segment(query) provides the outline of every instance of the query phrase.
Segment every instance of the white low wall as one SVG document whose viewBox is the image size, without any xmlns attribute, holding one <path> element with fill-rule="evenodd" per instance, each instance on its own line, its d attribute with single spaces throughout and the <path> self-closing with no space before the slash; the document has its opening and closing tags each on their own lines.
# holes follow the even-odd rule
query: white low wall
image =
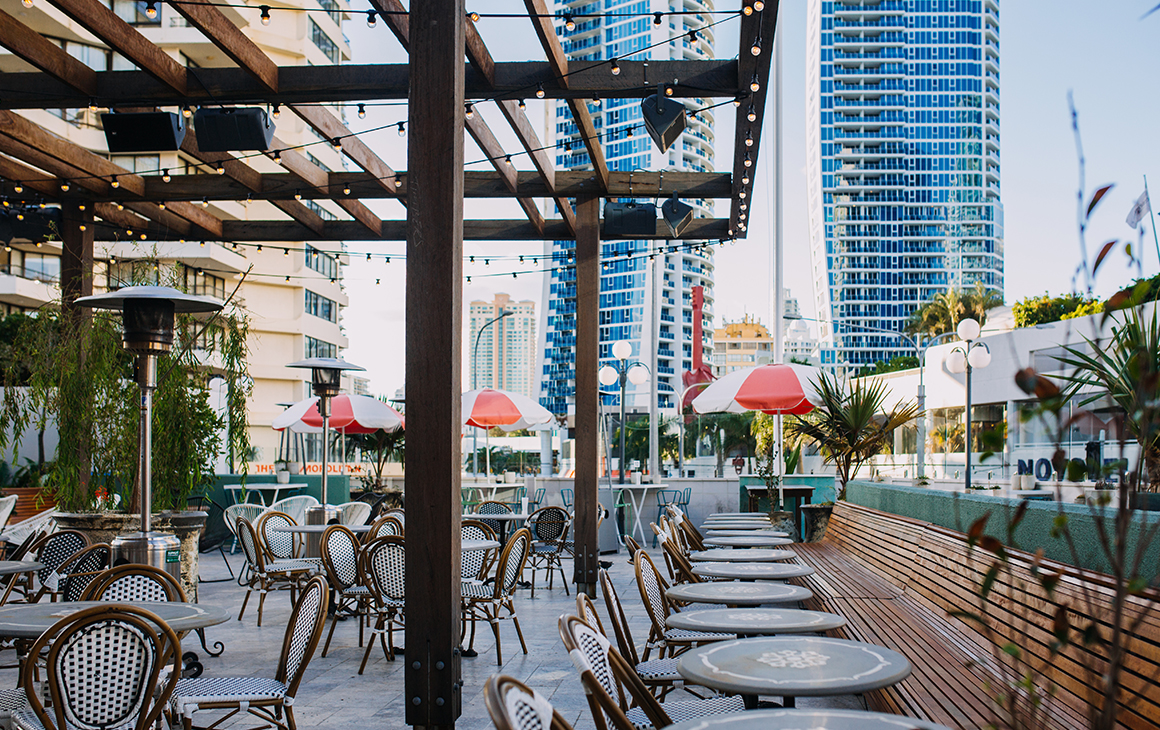
<svg viewBox="0 0 1160 730">
<path fill-rule="evenodd" d="M 683 490 L 687 487 L 691 488 L 690 495 L 689 513 L 695 525 L 701 524 L 706 516 L 713 513 L 738 511 L 740 485 L 737 477 L 726 478 L 667 479 L 661 486 L 667 489 Z M 542 506 L 563 504 L 560 492 L 561 488 L 574 489 L 574 480 L 558 478 L 528 478 L 528 493 L 535 495 L 534 489 L 543 487 L 546 491 Z M 646 491 L 641 520 L 647 531 L 648 523 L 656 520 L 657 512 L 656 489 L 651 488 Z M 601 481 L 601 496 L 607 494 L 607 481 Z M 613 490 L 619 485 L 612 483 Z"/>
</svg>

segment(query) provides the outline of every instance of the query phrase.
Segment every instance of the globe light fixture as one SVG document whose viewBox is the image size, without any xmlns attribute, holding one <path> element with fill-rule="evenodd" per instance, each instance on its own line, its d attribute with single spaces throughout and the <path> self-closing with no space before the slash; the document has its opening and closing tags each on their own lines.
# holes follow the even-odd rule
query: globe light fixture
<svg viewBox="0 0 1160 730">
<path fill-rule="evenodd" d="M 980 323 L 972 318 L 965 318 L 957 324 L 956 333 L 961 341 L 946 355 L 945 362 L 948 371 L 955 374 L 965 373 L 965 411 L 964 415 L 965 429 L 965 489 L 969 491 L 971 487 L 972 412 L 972 370 L 986 367 L 991 363 L 992 356 L 988 346 L 977 340 L 981 333 Z"/>
<path fill-rule="evenodd" d="M 598 370 L 598 381 L 606 387 L 619 383 L 620 393 L 620 436 L 618 469 L 619 473 L 619 483 L 625 484 L 626 427 L 626 387 L 629 382 L 635 385 L 641 385 L 649 381 L 651 374 L 647 366 L 639 362 L 629 362 L 633 349 L 630 341 L 621 340 L 614 342 L 611 348 L 612 355 L 619 361 L 619 366 L 605 365 Z"/>
</svg>

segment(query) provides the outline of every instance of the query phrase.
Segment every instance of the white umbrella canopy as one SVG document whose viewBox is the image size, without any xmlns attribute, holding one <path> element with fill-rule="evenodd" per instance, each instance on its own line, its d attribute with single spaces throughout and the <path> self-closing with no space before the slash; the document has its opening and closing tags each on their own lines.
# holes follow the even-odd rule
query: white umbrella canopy
<svg viewBox="0 0 1160 730">
<path fill-rule="evenodd" d="M 820 368 L 793 364 L 774 364 L 736 370 L 720 378 L 704 388 L 692 402 L 693 409 L 699 413 L 743 413 L 749 411 L 759 411 L 769 414 L 791 414 L 802 415 L 811 411 L 820 402 L 816 385 L 821 376 Z"/>
<path fill-rule="evenodd" d="M 506 432 L 532 428 L 553 422 L 554 416 L 549 410 L 527 396 L 513 392 L 488 388 L 465 392 L 462 397 L 461 414 L 464 425 L 487 429 L 497 427 Z"/>
<path fill-rule="evenodd" d="M 357 395 L 339 395 L 331 400 L 330 426 L 337 431 L 348 433 L 369 433 L 380 429 L 394 431 L 404 427 L 404 419 L 394 408 L 374 398 Z M 271 423 L 275 431 L 290 428 L 294 432 L 320 433 L 322 420 L 317 407 L 318 397 L 311 397 L 290 406 Z"/>
</svg>

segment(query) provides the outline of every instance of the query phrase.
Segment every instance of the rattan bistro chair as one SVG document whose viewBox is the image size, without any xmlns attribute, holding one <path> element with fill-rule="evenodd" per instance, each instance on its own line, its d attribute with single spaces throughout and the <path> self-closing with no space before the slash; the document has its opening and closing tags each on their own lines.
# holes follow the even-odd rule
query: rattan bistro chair
<svg viewBox="0 0 1160 730">
<path fill-rule="evenodd" d="M 360 543 L 352 531 L 343 525 L 330 525 L 321 536 L 320 549 L 327 579 L 335 594 L 336 603 L 333 609 L 331 625 L 321 656 L 326 657 L 337 623 L 344 616 L 357 616 L 359 627 L 359 646 L 363 646 L 364 619 L 370 594 L 368 587 L 362 583 L 360 572 Z"/>
<path fill-rule="evenodd" d="M 178 581 L 166 572 L 152 566 L 137 564 L 124 564 L 105 571 L 90 582 L 80 600 L 85 601 L 100 601 L 135 604 L 153 602 L 186 602 L 187 598 L 182 587 Z"/>
<path fill-rule="evenodd" d="M 377 539 L 366 545 L 361 557 L 361 570 L 370 592 L 370 608 L 376 613 L 376 620 L 359 669 L 359 675 L 363 673 L 377 636 L 388 661 L 394 661 L 393 631 L 404 628 L 405 614 L 405 542 L 402 536 L 385 536 Z"/>
<path fill-rule="evenodd" d="M 36 578 L 39 588 L 36 592 L 29 591 L 28 602 L 35 603 L 47 594 L 54 601 L 58 592 L 60 576 L 57 570 L 75 554 L 90 545 L 90 539 L 84 534 L 75 530 L 63 530 L 46 535 L 30 547 L 29 553 L 36 556 L 35 560 L 44 565 L 36 572 Z"/>
<path fill-rule="evenodd" d="M 528 653 L 513 601 L 515 591 L 530 550 L 531 535 L 527 528 L 520 528 L 509 540 L 500 558 L 494 583 L 490 585 L 468 582 L 461 582 L 461 592 L 463 604 L 463 629 L 461 633 L 466 633 L 466 623 L 471 622 L 471 636 L 469 649 L 473 649 L 477 621 L 485 621 L 491 625 L 496 641 L 497 664 L 502 666 L 502 655 L 499 622 L 510 617 L 517 632 L 524 654 Z"/>
<path fill-rule="evenodd" d="M 568 581 L 562 566 L 562 557 L 570 523 L 568 513 L 560 507 L 550 506 L 542 508 L 531 515 L 528 520 L 528 526 L 534 538 L 529 558 L 529 567 L 531 571 L 531 597 L 534 598 L 537 571 L 542 568 L 547 572 L 550 590 L 553 586 L 555 570 L 560 573 L 566 594 L 569 595 Z"/>
<path fill-rule="evenodd" d="M 380 517 L 373 522 L 370 529 L 363 536 L 362 540 L 364 544 L 368 544 L 379 537 L 390 536 L 396 536 L 400 537 L 404 535 L 404 530 L 403 525 L 396 515 L 386 515 Z"/>
<path fill-rule="evenodd" d="M 503 526 L 499 520 L 492 520 L 486 519 L 486 515 L 505 515 L 512 514 L 513 510 L 506 504 L 498 501 L 484 501 L 477 505 L 473 513 L 476 519 L 482 521 L 497 534 L 503 534 Z"/>
<path fill-rule="evenodd" d="M 560 636 L 580 677 L 596 726 L 600 730 L 608 730 L 608 720 L 618 730 L 649 730 L 700 717 L 745 710 L 743 699 L 738 695 L 667 703 L 662 706 L 650 692 L 627 661 L 612 647 L 606 636 L 576 616 L 561 616 L 558 623 Z"/>
<path fill-rule="evenodd" d="M 260 504 L 240 503 L 227 507 L 223 512 L 223 519 L 234 539 L 229 553 L 233 554 L 239 546 L 239 539 L 237 533 L 237 519 L 242 516 L 253 524 L 266 512 L 267 508 Z M 239 585 L 244 584 L 239 575 Z"/>
<path fill-rule="evenodd" d="M 266 510 L 253 522 L 255 531 L 268 563 L 275 564 L 279 561 L 299 559 L 301 552 L 301 541 L 295 533 L 289 532 L 281 528 L 297 526 L 298 522 L 289 515 L 283 512 L 271 510 Z"/>
<path fill-rule="evenodd" d="M 45 662 L 25 661 L 22 671 L 23 687 L 36 687 L 38 670 L 44 672 L 45 694 L 51 702 L 47 708 L 39 692 L 27 692 L 28 707 L 12 713 L 13 726 L 22 730 L 73 730 L 77 729 L 146 730 L 155 724 L 174 690 L 179 674 L 164 669 L 179 662 L 180 642 L 171 628 L 156 615 L 142 608 L 118 604 L 83 609 L 54 624 L 31 645 L 28 657 L 45 656 Z"/>
<path fill-rule="evenodd" d="M 59 599 L 70 602 L 78 601 L 92 581 L 111 566 L 112 556 L 111 546 L 105 543 L 97 543 L 78 551 L 56 570 L 60 577 L 58 590 L 52 594 L 53 600 Z"/>
<path fill-rule="evenodd" d="M 677 669 L 678 658 L 665 658 L 642 661 L 637 651 L 619 596 L 609 575 L 604 569 L 599 569 L 598 576 L 606 607 L 619 651 L 623 658 L 632 666 L 643 683 L 651 688 L 659 689 L 663 696 L 671 687 L 683 685 L 683 680 Z M 599 624 L 588 621 L 593 625 L 607 635 Z"/>
<path fill-rule="evenodd" d="M 469 582 L 477 582 L 481 583 L 489 577 L 491 567 L 494 563 L 496 558 L 496 549 L 466 551 L 462 553 L 461 566 L 461 580 Z M 484 522 L 476 520 L 464 519 L 461 523 L 461 539 L 497 540 L 496 535 Z"/>
<path fill-rule="evenodd" d="M 300 682 L 321 638 L 328 607 L 327 585 L 321 577 L 316 576 L 305 584 L 291 614 L 284 637 L 279 665 L 274 678 L 244 677 L 208 677 L 186 678 L 178 681 L 169 705 L 170 727 L 175 727 L 179 719 L 185 730 L 192 730 L 194 715 L 201 711 L 228 710 L 225 715 L 204 728 L 212 730 L 235 715 L 246 712 L 283 730 L 295 730 L 294 701 Z"/>
<path fill-rule="evenodd" d="M 650 637 L 642 657 L 648 659 L 651 649 L 657 648 L 662 658 L 666 655 L 674 656 L 690 648 L 711 642 L 736 639 L 734 634 L 692 631 L 668 628 L 666 622 L 667 616 L 676 611 L 665 596 L 668 586 L 647 553 L 643 550 L 636 553 L 636 580 L 640 594 L 651 623 Z"/>
<path fill-rule="evenodd" d="M 275 564 L 268 564 L 252 524 L 243 517 L 237 519 L 236 531 L 246 559 L 248 571 L 247 591 L 237 620 L 242 620 L 251 593 L 256 589 L 260 592 L 257 627 L 261 626 L 262 615 L 265 597 L 270 590 L 289 590 L 291 601 L 295 603 L 295 592 L 298 587 L 317 567 L 315 563 L 293 560 L 279 561 Z"/>
<path fill-rule="evenodd" d="M 496 730 L 573 730 L 571 725 L 553 708 L 549 701 L 533 689 L 513 678 L 505 675 L 494 675 L 485 682 L 484 691 L 485 704 Z"/>
</svg>

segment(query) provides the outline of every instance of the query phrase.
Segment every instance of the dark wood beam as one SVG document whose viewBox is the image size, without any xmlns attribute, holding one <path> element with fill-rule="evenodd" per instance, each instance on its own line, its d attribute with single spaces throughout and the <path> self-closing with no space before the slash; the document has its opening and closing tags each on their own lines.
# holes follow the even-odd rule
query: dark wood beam
<svg viewBox="0 0 1160 730">
<path fill-rule="evenodd" d="M 283 220 L 222 220 L 221 235 L 198 235 L 206 240 L 249 242 L 292 241 L 406 241 L 406 222 L 401 220 L 385 220 L 377 235 L 361 222 L 345 220 L 325 221 L 322 232 L 318 233 L 295 221 Z M 463 225 L 463 238 L 467 240 L 505 242 L 514 241 L 569 240 L 575 237 L 562 220 L 547 220 L 542 233 L 529 221 L 521 219 L 467 220 Z M 680 239 L 673 239 L 663 221 L 659 219 L 654 235 L 633 235 L 631 240 L 686 241 L 714 240 L 728 238 L 728 219 L 694 219 L 683 232 Z M 157 236 L 158 241 L 194 237 L 189 231 L 180 231 L 175 228 L 172 232 L 163 232 Z M 147 209 L 156 206 L 150 203 L 126 204 L 126 206 L 152 218 L 158 217 Z"/>
<path fill-rule="evenodd" d="M 460 650 L 461 559 L 460 546 L 461 381 L 463 215 L 464 103 L 465 0 L 413 3 L 410 56 L 412 96 L 409 106 L 408 166 L 412 184 L 406 228 L 407 252 L 406 307 L 406 380 L 411 400 L 422 404 L 423 418 L 413 427 L 406 444 L 408 520 L 412 535 L 423 536 L 406 542 L 406 593 L 415 601 L 406 621 L 405 722 L 415 727 L 453 729 L 462 709 Z"/>
<path fill-rule="evenodd" d="M 18 200 L 24 195 L 29 199 L 35 198 L 36 193 L 46 198 L 55 199 L 60 193 L 60 178 L 47 178 L 44 172 L 28 167 L 4 156 L 0 156 L 0 177 L 5 181 L 1 189 L 6 196 Z M 15 189 L 16 183 L 11 181 L 22 181 L 21 186 L 26 189 L 24 193 L 17 193 Z"/>
<path fill-rule="evenodd" d="M 344 154 L 375 179 L 378 184 L 388 193 L 395 194 L 397 189 L 394 183 L 395 171 L 376 154 L 359 137 L 349 136 L 352 131 L 331 112 L 323 107 L 292 105 L 292 110 L 320 134 L 329 139 L 340 139 Z"/>
<path fill-rule="evenodd" d="M 736 110 L 732 197 L 730 215 L 730 228 L 736 237 L 745 239 L 747 231 L 742 229 L 741 224 L 752 219 L 753 201 L 753 182 L 756 178 L 763 126 L 763 119 L 766 107 L 778 11 L 778 0 L 767 0 L 764 10 L 742 18 L 740 25 L 740 52 L 738 67 L 738 85 L 743 87 L 746 96 Z M 759 35 L 761 40 L 762 53 L 755 57 L 748 50 Z M 760 89 L 754 93 L 749 86 L 756 75 Z M 747 203 L 746 220 L 742 220 L 740 206 Z M 748 115 L 751 107 L 756 116 L 755 121 L 749 122 Z M 747 132 L 751 138 L 752 146 L 746 146 Z M 781 160 L 774 160 L 772 164 L 781 165 Z M 745 163 L 747 155 L 751 165 L 747 167 Z M 750 179 L 748 185 L 741 182 L 746 178 Z M 744 190 L 746 198 L 740 197 Z"/>
<path fill-rule="evenodd" d="M 0 44 L 40 70 L 61 81 L 82 94 L 93 96 L 97 93 L 97 76 L 95 71 L 62 49 L 5 12 L 0 11 Z"/>
<path fill-rule="evenodd" d="M 170 5 L 241 68 L 249 72 L 269 92 L 278 92 L 279 68 L 256 43 L 247 36 L 228 18 L 218 8 L 208 4 L 176 2 Z"/>
<path fill-rule="evenodd" d="M 130 197 L 144 194 L 144 182 L 141 177 L 132 173 L 62 137 L 50 132 L 20 115 L 10 111 L 0 110 L 0 133 L 80 170 L 82 176 L 99 176 L 101 184 L 107 184 L 113 175 L 117 175 L 121 190 Z M 83 185 L 88 181 L 80 180 Z"/>
<path fill-rule="evenodd" d="M 476 27 L 469 15 L 465 17 L 465 46 L 468 59 L 472 66 L 486 84 L 494 87 L 495 79 L 495 63 Z"/>
<path fill-rule="evenodd" d="M 563 219 L 570 229 L 575 233 L 575 216 L 572 204 L 567 197 L 559 196 L 556 189 L 556 176 L 551 156 L 548 150 L 544 149 L 533 126 L 524 113 L 517 101 L 506 100 L 496 102 L 534 164 L 549 194 L 554 199 Z"/>
<path fill-rule="evenodd" d="M 518 176 L 517 171 L 509 158 L 505 158 L 504 150 L 482 117 L 481 110 L 473 110 L 472 118 L 465 121 L 466 129 L 499 175 L 504 186 L 512 195 L 516 195 L 518 188 L 517 180 Z M 527 197 L 518 197 L 518 201 L 533 225 L 542 231 L 544 224 L 544 220 L 534 200 Z"/>
<path fill-rule="evenodd" d="M 75 299 L 93 294 L 94 232 L 93 220 L 94 210 L 86 205 L 82 211 L 77 204 L 64 204 L 61 210 L 61 283 L 62 307 L 68 311 Z"/>
<path fill-rule="evenodd" d="M 131 61 L 144 71 L 141 75 L 153 80 L 168 92 L 176 93 L 180 100 L 187 91 L 187 78 L 186 69 L 111 10 L 106 4 L 96 0 L 49 0 L 53 5 Z M 113 103 L 113 99 L 106 99 L 105 92 L 112 91 L 116 84 L 106 84 L 98 80 L 96 97 L 106 104 Z M 154 105 L 160 101 L 152 101 Z"/>
<path fill-rule="evenodd" d="M 532 22 L 548 60 L 558 86 L 565 89 L 572 89 L 580 74 L 577 69 L 572 69 L 556 35 L 553 22 L 544 0 L 525 0 L 525 5 L 532 17 Z M 568 106 L 589 156 L 590 162 L 601 190 L 607 190 L 609 182 L 609 172 L 603 151 L 602 142 L 596 131 L 585 98 L 568 98 Z M 616 79 L 603 64 L 598 64 L 592 70 L 603 70 L 605 76 Z M 647 82 L 648 68 L 646 63 L 642 68 L 642 78 Z M 646 83 L 637 87 L 637 94 L 641 92 Z"/>
<path fill-rule="evenodd" d="M 410 193 L 407 173 L 397 173 L 404 183 L 395 194 L 386 191 L 369 174 L 357 172 L 327 172 L 310 162 L 299 151 L 281 151 L 282 164 L 291 173 L 259 173 L 233 157 L 222 162 L 226 175 L 173 175 L 168 183 L 159 175 L 142 176 L 146 187 L 140 199 L 154 201 L 243 201 L 248 198 L 275 201 L 293 200 L 298 194 L 304 199 L 368 199 L 401 197 L 404 201 Z M 504 170 L 465 172 L 465 198 L 567 198 L 592 193 L 596 184 L 591 171 L 555 171 L 550 187 L 538 171 L 518 171 L 503 164 Z M 728 173 L 668 172 L 663 175 L 663 188 L 659 173 L 639 172 L 610 172 L 609 195 L 615 197 L 654 197 L 676 193 L 686 198 L 727 199 L 733 194 L 732 176 Z M 120 200 L 126 196 L 109 189 L 106 180 L 99 180 L 103 194 L 85 194 L 91 200 Z M 218 162 L 215 155 L 190 154 L 214 168 Z M 32 170 L 24 181 L 45 180 L 44 174 Z M 11 192 L 11 188 L 0 182 L 0 190 Z M 514 191 L 509 185 L 509 176 L 514 182 Z M 248 172 L 236 172 L 235 165 Z"/>
<path fill-rule="evenodd" d="M 599 444 L 599 385 L 597 372 L 599 365 L 600 228 L 599 212 L 600 197 L 585 196 L 577 199 L 576 275 L 576 327 L 574 399 L 575 403 L 575 534 L 574 581 L 577 590 L 594 597 L 599 567 L 599 544 L 597 532 Z"/>
<path fill-rule="evenodd" d="M 204 104 L 325 103 L 407 99 L 410 81 L 407 66 L 396 64 L 301 66 L 278 67 L 278 92 L 271 92 L 247 70 L 229 67 L 196 69 L 197 81 L 182 91 L 142 71 L 97 71 L 96 98 L 104 105 L 122 106 Z M 473 67 L 466 66 L 466 94 L 472 99 L 513 99 L 533 97 L 538 84 L 542 84 L 547 98 L 641 98 L 656 91 L 657 83 L 680 79 L 673 87 L 674 98 L 731 98 L 748 91 L 748 79 L 739 86 L 737 60 L 666 60 L 642 62 L 620 61 L 621 75 L 612 76 L 605 65 L 571 72 L 564 85 L 549 64 L 541 61 L 494 63 L 495 83 L 490 85 Z M 42 72 L 5 73 L 0 108 L 81 108 L 87 106 L 91 97 Z M 161 65 L 171 64 L 185 77 L 185 69 L 165 55 Z"/>
</svg>

